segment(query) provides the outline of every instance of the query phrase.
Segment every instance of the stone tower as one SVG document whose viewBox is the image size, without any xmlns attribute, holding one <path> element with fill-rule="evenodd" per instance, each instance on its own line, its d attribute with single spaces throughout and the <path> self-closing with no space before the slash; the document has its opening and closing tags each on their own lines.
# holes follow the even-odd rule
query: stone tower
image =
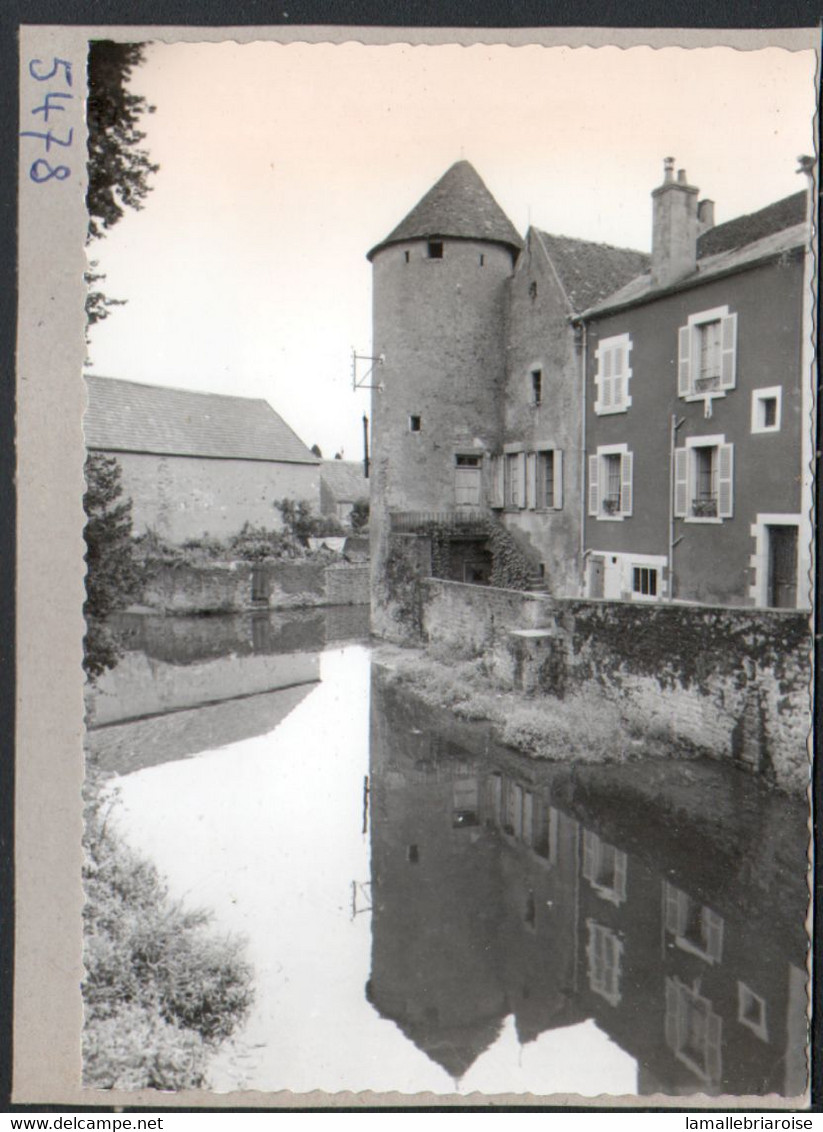
<svg viewBox="0 0 823 1132">
<path fill-rule="evenodd" d="M 378 593 L 384 581 L 390 526 L 408 530 L 412 515 L 487 508 L 490 496 L 490 455 L 500 440 L 502 390 L 505 374 L 505 330 L 506 284 L 522 245 L 521 238 L 469 162 L 455 163 L 390 234 L 367 254 L 373 266 L 373 354 L 383 359 L 373 374 L 377 387 L 372 394 L 371 531 L 374 590 Z"/>
</svg>

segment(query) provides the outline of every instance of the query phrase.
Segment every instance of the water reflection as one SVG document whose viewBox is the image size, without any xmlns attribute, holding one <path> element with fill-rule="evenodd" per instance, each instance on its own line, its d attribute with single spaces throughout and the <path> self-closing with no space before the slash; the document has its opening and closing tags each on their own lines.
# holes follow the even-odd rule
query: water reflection
<svg viewBox="0 0 823 1132">
<path fill-rule="evenodd" d="M 637 1062 L 637 1092 L 799 1095 L 806 1086 L 805 808 L 767 794 L 737 771 L 694 763 L 594 767 L 542 764 L 495 745 L 483 729 L 433 715 L 377 678 L 373 681 L 371 718 L 372 972 L 367 994 L 377 1010 L 454 1078 L 464 1079 L 481 1054 L 493 1045 L 510 1015 L 521 1044 L 589 1019 Z"/>
<path fill-rule="evenodd" d="M 328 648 L 359 633 L 348 609 L 339 621 L 321 610 L 256 618 L 125 618 L 126 656 L 100 683 L 87 742 L 110 770 L 119 771 L 124 834 L 167 876 L 172 894 L 213 909 L 219 927 L 247 935 L 258 1002 L 238 1043 L 215 1059 L 214 1088 L 509 1092 L 798 1094 L 805 1086 L 806 810 L 760 790 L 749 776 L 716 765 L 661 763 L 598 767 L 541 764 L 494 744 L 487 730 L 429 710 L 372 674 L 369 718 L 369 658 L 364 647 Z"/>
<path fill-rule="evenodd" d="M 118 666 L 101 677 L 87 699 L 87 747 L 105 771 L 123 774 L 172 759 L 181 758 L 270 732 L 307 696 L 319 679 L 319 653 L 326 645 L 368 637 L 368 608 L 353 606 L 250 615 L 206 617 L 175 617 L 121 615 L 113 625 L 124 651 Z"/>
</svg>

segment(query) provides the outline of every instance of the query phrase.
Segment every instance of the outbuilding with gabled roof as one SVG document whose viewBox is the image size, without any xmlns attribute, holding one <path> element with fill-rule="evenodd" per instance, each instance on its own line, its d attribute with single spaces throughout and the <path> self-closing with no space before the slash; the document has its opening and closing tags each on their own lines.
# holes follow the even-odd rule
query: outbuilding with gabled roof
<svg viewBox="0 0 823 1132">
<path fill-rule="evenodd" d="M 246 523 L 270 529 L 280 527 L 280 515 L 274 503 L 283 498 L 308 501 L 317 512 L 320 498 L 320 462 L 266 400 L 214 394 L 87 375 L 88 406 L 84 421 L 86 449 L 115 457 L 121 467 L 124 496 L 132 500 L 135 535 L 151 531 L 174 543 L 209 537 L 222 539 L 238 532 Z"/>
</svg>

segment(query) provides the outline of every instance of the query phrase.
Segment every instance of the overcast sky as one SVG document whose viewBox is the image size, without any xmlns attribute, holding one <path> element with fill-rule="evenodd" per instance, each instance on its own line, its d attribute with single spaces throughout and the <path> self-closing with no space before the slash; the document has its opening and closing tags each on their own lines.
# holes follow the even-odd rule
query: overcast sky
<svg viewBox="0 0 823 1132">
<path fill-rule="evenodd" d="M 326 457 L 343 448 L 347 459 L 362 456 L 362 416 L 369 396 L 351 390 L 351 348 L 370 354 L 371 270 L 365 257 L 455 160 L 469 159 L 522 234 L 530 222 L 550 232 L 649 250 L 651 229 L 650 192 L 662 179 L 662 158 L 672 154 L 702 194 L 715 200 L 718 223 L 804 188 L 795 158 L 813 152 L 814 58 L 812 51 L 697 49 L 323 45 L 325 44 L 152 44 L 131 85 L 157 108 L 145 122 L 146 146 L 160 167 L 143 211 L 130 213 L 89 252 L 107 275 L 106 292 L 129 302 L 92 330 L 90 371 L 118 378 L 268 399 L 307 444 L 319 443 Z"/>
</svg>

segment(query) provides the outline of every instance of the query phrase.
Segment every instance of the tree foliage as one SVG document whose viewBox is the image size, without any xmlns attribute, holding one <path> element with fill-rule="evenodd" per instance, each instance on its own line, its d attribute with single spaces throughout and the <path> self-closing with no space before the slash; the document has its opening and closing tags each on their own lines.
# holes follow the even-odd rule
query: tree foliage
<svg viewBox="0 0 823 1132">
<path fill-rule="evenodd" d="M 88 99 L 87 108 L 89 181 L 87 195 L 90 237 L 98 237 L 123 217 L 123 206 L 140 210 L 150 189 L 149 176 L 159 168 L 150 162 L 148 153 L 140 145 L 146 135 L 138 128 L 142 114 L 154 112 L 145 99 L 128 89 L 132 72 L 144 59 L 144 45 L 139 43 L 117 43 L 105 40 L 95 40 L 90 43 L 88 59 Z"/>
<path fill-rule="evenodd" d="M 128 606 L 137 594 L 140 578 L 139 568 L 134 556 L 132 534 L 132 501 L 122 499 L 121 470 L 116 458 L 94 453 L 88 456 L 85 465 L 86 487 L 84 506 L 87 518 L 84 534 L 87 549 L 85 559 L 87 563 L 85 613 L 87 629 L 84 645 L 84 668 L 92 680 L 116 664 L 119 653 L 115 640 L 105 622 L 111 614 Z"/>
</svg>

